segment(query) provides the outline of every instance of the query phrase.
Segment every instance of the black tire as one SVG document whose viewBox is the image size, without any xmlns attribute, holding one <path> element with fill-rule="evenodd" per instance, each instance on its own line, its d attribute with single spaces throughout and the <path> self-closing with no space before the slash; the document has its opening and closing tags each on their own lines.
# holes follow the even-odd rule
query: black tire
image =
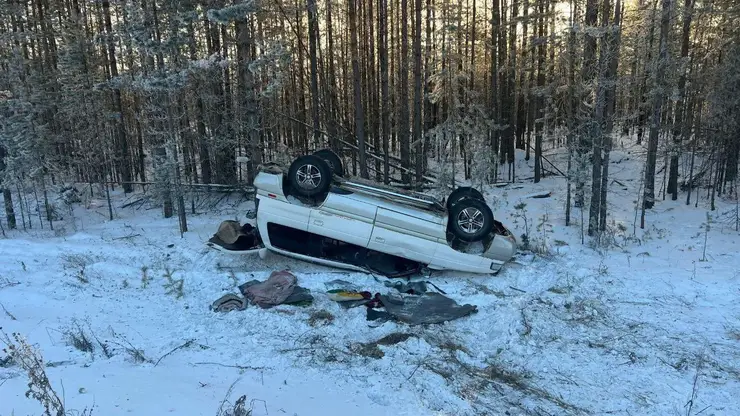
<svg viewBox="0 0 740 416">
<path fill-rule="evenodd" d="M 308 197 L 313 197 L 324 194 L 329 190 L 332 182 L 332 171 L 328 164 L 321 158 L 315 155 L 306 155 L 298 158 L 289 166 L 288 179 L 292 190 L 297 196 Z"/>
<path fill-rule="evenodd" d="M 335 175 L 344 176 L 344 172 L 343 165 L 342 161 L 336 153 L 329 149 L 320 149 L 312 154 L 323 159 L 330 167 Z"/>
<path fill-rule="evenodd" d="M 494 219 L 492 211 L 485 202 L 475 198 L 468 198 L 457 201 L 449 212 L 448 227 L 455 237 L 466 242 L 476 242 L 481 240 L 487 236 L 492 230 L 494 225 Z"/>
<path fill-rule="evenodd" d="M 471 198 L 486 202 L 481 192 L 471 187 L 459 187 L 452 192 L 449 196 L 447 200 L 446 205 L 449 212 L 452 208 L 457 202 L 466 198 Z"/>
</svg>

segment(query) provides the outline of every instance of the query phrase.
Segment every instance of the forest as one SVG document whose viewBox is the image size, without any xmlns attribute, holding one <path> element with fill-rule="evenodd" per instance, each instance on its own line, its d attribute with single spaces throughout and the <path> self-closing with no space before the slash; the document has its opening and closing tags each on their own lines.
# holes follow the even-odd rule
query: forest
<svg viewBox="0 0 740 416">
<path fill-rule="evenodd" d="M 573 208 L 584 210 L 589 235 L 599 234 L 606 225 L 611 150 L 638 143 L 645 159 L 639 202 L 643 214 L 664 198 L 709 198 L 736 195 L 740 141 L 740 4 L 735 0 L 569 0 L 353 0 L 341 1 L 233 0 L 4 0 L 0 6 L 0 186 L 4 195 L 5 227 L 18 228 L 27 192 L 46 200 L 48 188 L 67 183 L 100 184 L 130 192 L 138 185 L 160 191 L 166 216 L 185 212 L 184 189 L 249 186 L 261 162 L 288 159 L 327 146 L 342 155 L 353 175 L 417 189 L 453 185 L 464 179 L 477 186 L 502 182 L 540 181 L 546 175 L 567 177 L 566 226 Z M 533 178 L 514 170 L 516 151 L 535 163 Z M 568 165 L 550 162 L 547 154 L 561 150 Z"/>
</svg>

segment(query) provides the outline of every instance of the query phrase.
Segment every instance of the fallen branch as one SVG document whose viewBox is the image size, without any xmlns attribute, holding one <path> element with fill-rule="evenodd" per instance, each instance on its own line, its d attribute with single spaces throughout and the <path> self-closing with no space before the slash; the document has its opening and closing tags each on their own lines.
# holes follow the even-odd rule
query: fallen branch
<svg viewBox="0 0 740 416">
<path fill-rule="evenodd" d="M 269 367 L 255 367 L 249 366 L 231 365 L 213 362 L 195 362 L 197 363 L 192 363 L 192 365 L 214 365 L 222 367 L 233 368 L 235 368 L 241 370 L 259 370 L 272 369 Z"/>
<path fill-rule="evenodd" d="M 15 316 L 13 315 L 0 303 L 0 308 L 1 306 L 7 316 L 12 320 L 17 320 Z"/>
<path fill-rule="evenodd" d="M 144 198 L 140 198 L 133 201 L 120 206 L 121 209 L 126 208 L 128 207 L 144 201 Z"/>
<path fill-rule="evenodd" d="M 186 348 L 192 345 L 195 341 L 195 339 L 190 339 L 183 344 L 171 350 L 159 358 L 154 365 L 155 368 L 164 358 L 178 350 L 184 348 Z"/>
<path fill-rule="evenodd" d="M 3 288 L 15 286 L 20 284 L 20 282 L 13 282 L 7 279 L 4 279 L 4 281 L 0 282 L 0 289 L 4 289 Z"/>
<path fill-rule="evenodd" d="M 119 237 L 114 238 L 111 240 L 120 240 L 125 239 L 137 237 L 142 235 L 140 234 L 131 234 L 131 235 Z"/>
<path fill-rule="evenodd" d="M 545 155 L 540 154 L 540 157 L 546 162 L 552 166 L 561 176 L 565 177 L 569 176 L 564 173 L 556 166 L 549 160 L 544 156 Z M 534 151 L 534 149 L 532 149 L 531 144 L 527 143 L 526 145 L 530 148 L 530 150 Z"/>
<path fill-rule="evenodd" d="M 625 187 L 627 186 L 623 183 L 615 179 L 612 179 L 612 183 L 617 183 L 619 185 L 623 187 Z"/>
<path fill-rule="evenodd" d="M 414 376 L 416 372 L 426 361 L 430 354 L 429 352 L 424 358 L 420 360 L 418 365 L 417 365 L 409 376 L 406 380 L 408 381 L 409 380 Z"/>
<path fill-rule="evenodd" d="M 531 333 L 532 329 L 532 325 L 528 322 L 524 308 L 520 310 L 524 327 L 524 331 L 523 336 L 527 336 Z"/>
<path fill-rule="evenodd" d="M 704 357 L 701 356 L 697 364 L 695 374 L 693 378 L 692 389 L 691 395 L 689 399 L 685 405 L 683 406 L 687 408 L 686 416 L 692 416 L 692 410 L 698 394 L 698 384 L 699 378 L 703 365 L 703 361 Z M 707 410 L 703 409 L 702 411 Z"/>
</svg>

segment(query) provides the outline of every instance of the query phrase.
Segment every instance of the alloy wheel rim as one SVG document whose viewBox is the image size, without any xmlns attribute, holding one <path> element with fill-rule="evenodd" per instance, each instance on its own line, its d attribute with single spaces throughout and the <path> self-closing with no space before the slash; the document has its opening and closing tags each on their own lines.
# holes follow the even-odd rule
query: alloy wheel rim
<svg viewBox="0 0 740 416">
<path fill-rule="evenodd" d="M 457 224 L 464 232 L 468 234 L 472 234 L 476 233 L 482 229 L 484 225 L 484 221 L 483 214 L 479 209 L 473 207 L 469 207 L 464 209 L 458 214 L 457 219 Z"/>
<path fill-rule="evenodd" d="M 302 166 L 298 169 L 296 174 L 298 185 L 302 188 L 311 190 L 317 188 L 321 181 L 322 177 L 320 170 L 315 166 L 311 164 L 307 164 Z"/>
</svg>

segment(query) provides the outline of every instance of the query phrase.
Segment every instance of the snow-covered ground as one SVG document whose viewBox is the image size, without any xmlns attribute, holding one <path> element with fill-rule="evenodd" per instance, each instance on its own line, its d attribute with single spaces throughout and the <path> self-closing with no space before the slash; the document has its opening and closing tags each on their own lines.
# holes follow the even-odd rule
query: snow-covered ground
<svg viewBox="0 0 740 416">
<path fill-rule="evenodd" d="M 233 383 L 229 402 L 244 394 L 255 415 L 335 415 L 358 414 L 419 415 L 552 415 L 581 414 L 606 415 L 740 415 L 740 234 L 719 215 L 735 208 L 734 202 L 719 200 L 706 240 L 706 261 L 702 261 L 708 205 L 700 199 L 698 208 L 684 205 L 685 194 L 677 201 L 661 201 L 647 214 L 647 226 L 632 238 L 642 162 L 623 151 L 612 153 L 610 211 L 616 244 L 604 249 L 581 243 L 580 210 L 573 210 L 573 226 L 564 227 L 565 180 L 551 177 L 538 184 L 524 183 L 489 189 L 487 196 L 496 216 L 521 236 L 525 223 L 514 206 L 524 201 L 532 246 L 546 242 L 552 255 L 527 255 L 508 265 L 496 276 L 434 274 L 428 279 L 460 303 L 477 304 L 479 313 L 441 325 L 414 327 L 393 323 L 370 326 L 363 308 L 345 309 L 325 296 L 326 282 L 340 278 L 372 292 L 392 291 L 370 275 L 342 272 L 273 255 L 264 258 L 222 254 L 203 245 L 223 219 L 242 219 L 251 203 L 237 196 L 219 202 L 216 209 L 198 206 L 199 215 L 189 215 L 190 231 L 181 238 L 176 219 L 161 219 L 159 210 L 145 204 L 119 208 L 139 196 L 114 194 L 115 221 L 108 221 L 104 198 L 88 200 L 56 225 L 56 232 L 37 229 L 11 232 L 0 244 L 0 325 L 5 333 L 19 332 L 43 354 L 49 379 L 69 410 L 94 407 L 97 415 L 215 415 Z M 271 271 L 289 268 L 316 298 L 310 307 L 280 306 L 266 311 L 255 307 L 223 314 L 210 311 L 208 305 L 246 280 L 266 278 Z M 28 376 L 17 366 L 7 363 L 0 368 L 0 416 L 41 414 L 39 403 L 25 397 Z M 70 345 L 69 334 L 82 331 L 92 340 L 93 352 L 83 352 Z M 373 342 L 395 332 L 411 335 L 398 344 L 376 346 Z M 165 274 L 182 281 L 182 298 L 167 290 Z M 553 192 L 550 198 L 527 197 L 540 192 Z M 517 171 L 527 172 L 523 160 Z"/>
</svg>

